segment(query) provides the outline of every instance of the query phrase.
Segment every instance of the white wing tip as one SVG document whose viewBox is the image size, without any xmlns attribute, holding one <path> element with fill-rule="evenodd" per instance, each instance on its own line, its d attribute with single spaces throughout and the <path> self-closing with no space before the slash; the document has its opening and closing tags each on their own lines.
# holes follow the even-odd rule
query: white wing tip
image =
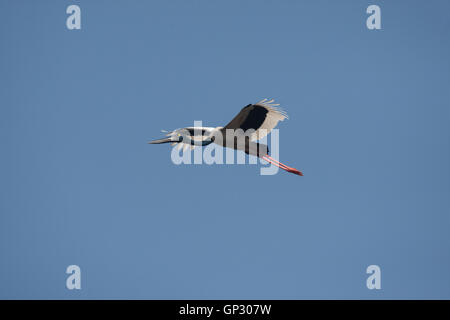
<svg viewBox="0 0 450 320">
<path fill-rule="evenodd" d="M 289 119 L 287 112 L 283 110 L 280 106 L 280 104 L 274 103 L 272 103 L 276 100 L 272 99 L 269 100 L 269 99 L 266 98 L 256 103 L 257 105 L 261 105 L 265 107 L 271 112 L 278 114 L 282 118 L 279 120 L 283 121 L 285 119 Z"/>
</svg>

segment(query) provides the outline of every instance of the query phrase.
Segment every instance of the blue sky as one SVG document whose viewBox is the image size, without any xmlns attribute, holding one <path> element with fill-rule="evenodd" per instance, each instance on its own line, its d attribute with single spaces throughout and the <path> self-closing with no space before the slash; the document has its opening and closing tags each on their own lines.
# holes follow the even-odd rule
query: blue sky
<svg viewBox="0 0 450 320">
<path fill-rule="evenodd" d="M 449 1 L 436 1 L 55 1 L 0 1 L 0 133 L 2 150 L 0 160 L 0 298 L 55 298 L 196 299 L 249 298 L 260 299 L 347 298 L 389 299 L 396 298 L 450 298 L 450 196 L 450 126 L 450 38 Z M 160 129 L 172 129 L 192 125 L 195 119 L 207 126 L 223 126 L 246 104 L 274 97 L 289 114 L 291 120 L 280 122 L 280 160 L 304 172 L 304 178 L 283 172 L 273 176 L 260 176 L 258 165 L 173 165 L 168 145 L 146 145 L 147 140 L 161 137 Z M 374 263 L 382 268 L 382 290 L 367 290 L 365 269 Z M 65 286 L 67 265 L 80 265 L 83 289 L 69 291 Z M 81 7 L 82 30 L 67 30 L 65 9 L 73 3 Z M 382 30 L 366 29 L 366 8 L 373 3 L 381 6 Z"/>
</svg>

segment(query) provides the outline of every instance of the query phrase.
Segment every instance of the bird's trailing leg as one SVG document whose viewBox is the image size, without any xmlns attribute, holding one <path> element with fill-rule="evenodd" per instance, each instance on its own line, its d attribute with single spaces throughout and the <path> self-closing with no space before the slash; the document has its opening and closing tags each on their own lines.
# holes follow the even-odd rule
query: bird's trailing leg
<svg viewBox="0 0 450 320">
<path fill-rule="evenodd" d="M 265 155 L 261 157 L 261 158 L 270 163 L 286 171 L 296 174 L 300 176 L 303 176 L 303 173 L 300 171 L 294 168 L 288 166 L 274 159 L 268 155 Z"/>
</svg>

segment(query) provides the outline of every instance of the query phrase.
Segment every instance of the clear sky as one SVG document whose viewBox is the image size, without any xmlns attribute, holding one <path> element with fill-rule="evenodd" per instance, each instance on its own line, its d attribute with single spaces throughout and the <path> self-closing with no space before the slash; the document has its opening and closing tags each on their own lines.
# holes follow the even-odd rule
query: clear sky
<svg viewBox="0 0 450 320">
<path fill-rule="evenodd" d="M 298 299 L 303 298 L 450 298 L 450 37 L 450 1 L 249 1 L 58 1 L 11 1 L 0 1 L 0 298 L 150 298 L 212 298 Z M 291 117 L 280 124 L 280 160 L 304 172 L 304 178 L 284 172 L 271 176 L 259 175 L 259 165 L 173 165 L 168 145 L 146 145 L 147 140 L 162 137 L 160 130 L 192 126 L 195 119 L 207 126 L 223 126 L 244 106 L 264 98 L 275 98 Z M 82 290 L 66 290 L 66 267 L 73 264 L 81 266 Z M 366 8 L 373 3 L 381 6 L 382 30 L 366 29 Z M 73 3 L 81 6 L 81 30 L 66 29 L 66 8 Z M 366 289 L 366 267 L 373 264 L 381 266 L 381 290 Z"/>
</svg>

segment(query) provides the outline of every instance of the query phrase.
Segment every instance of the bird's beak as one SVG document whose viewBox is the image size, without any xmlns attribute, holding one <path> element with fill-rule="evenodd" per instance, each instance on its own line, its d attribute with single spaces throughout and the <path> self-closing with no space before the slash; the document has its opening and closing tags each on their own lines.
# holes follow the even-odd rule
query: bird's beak
<svg viewBox="0 0 450 320">
<path fill-rule="evenodd" d="M 171 138 L 162 138 L 164 139 L 160 139 L 149 141 L 148 144 L 160 144 L 174 142 Z"/>
</svg>

